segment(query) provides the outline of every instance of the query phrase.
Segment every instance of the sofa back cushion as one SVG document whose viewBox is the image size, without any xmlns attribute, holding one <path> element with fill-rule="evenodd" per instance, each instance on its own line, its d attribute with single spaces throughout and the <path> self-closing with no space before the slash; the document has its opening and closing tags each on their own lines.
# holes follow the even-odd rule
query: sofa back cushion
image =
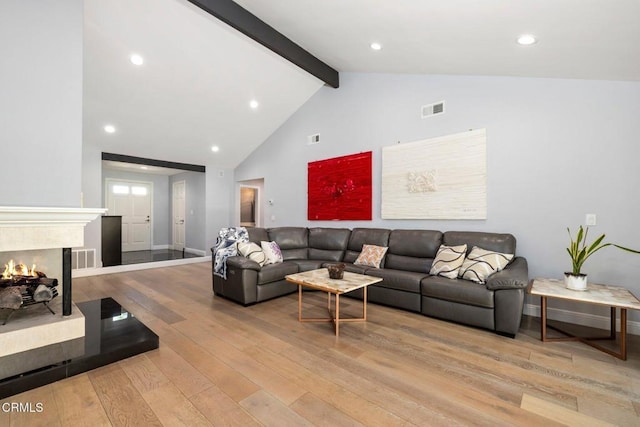
<svg viewBox="0 0 640 427">
<path fill-rule="evenodd" d="M 388 247 L 390 231 L 389 229 L 367 228 L 354 228 L 351 232 L 347 249 L 344 256 L 344 262 L 353 263 L 357 258 L 362 250 L 363 245 L 365 244 Z M 385 266 L 385 260 L 382 261 L 381 268 Z"/>
<path fill-rule="evenodd" d="M 295 259 L 308 259 L 308 229 L 305 227 L 278 227 L 268 229 L 268 240 L 276 242 L 280 248 L 284 260 Z"/>
<path fill-rule="evenodd" d="M 249 241 L 255 243 L 260 247 L 261 241 L 268 241 L 269 239 L 267 229 L 263 228 L 255 227 L 247 227 L 249 237 Z"/>
<path fill-rule="evenodd" d="M 449 231 L 444 233 L 443 240 L 443 244 L 450 246 L 454 246 L 467 244 L 467 255 L 471 251 L 474 246 L 487 250 L 509 254 L 515 254 L 516 248 L 516 239 L 512 234 L 477 232 L 469 232 Z"/>
<path fill-rule="evenodd" d="M 443 235 L 440 231 L 426 230 L 394 230 L 390 232 L 389 241 L 389 247 L 385 261 L 385 267 L 393 269 L 428 273 L 432 263 L 442 242 Z"/>
<path fill-rule="evenodd" d="M 308 230 L 309 246 L 308 255 L 309 259 L 317 260 L 338 261 L 342 261 L 351 233 L 350 229 L 342 228 L 319 228 L 311 228 Z"/>
</svg>

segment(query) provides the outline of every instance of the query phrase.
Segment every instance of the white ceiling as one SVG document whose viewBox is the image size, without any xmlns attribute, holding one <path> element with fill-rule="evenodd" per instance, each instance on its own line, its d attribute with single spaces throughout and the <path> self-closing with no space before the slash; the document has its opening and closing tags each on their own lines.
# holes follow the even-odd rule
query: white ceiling
<svg viewBox="0 0 640 427">
<path fill-rule="evenodd" d="M 617 80 L 640 80 L 640 0 L 334 0 L 234 0 L 239 4 L 339 71 L 427 74 L 489 75 Z M 523 33 L 535 34 L 539 40 L 535 45 L 525 47 L 516 44 L 516 38 Z M 368 47 L 373 40 L 381 43 L 384 48 L 376 53 Z"/>
<path fill-rule="evenodd" d="M 322 86 L 321 82 L 184 0 L 85 0 L 84 141 L 108 152 L 178 162 L 235 167 Z M 636 0 L 347 0 L 237 0 L 235 1 L 338 71 L 431 74 L 491 75 L 640 81 L 640 24 L 640 1 Z M 540 40 L 533 46 L 519 46 L 514 41 L 521 33 L 533 33 Z M 136 52 L 144 56 L 145 64 L 137 68 L 129 62 L 129 54 Z M 102 128 L 109 122 L 117 127 L 115 134 L 106 134 Z M 261 103 L 258 109 L 252 111 L 247 104 L 253 97 Z M 377 53 L 368 47 L 373 40 L 384 45 Z M 221 151 L 212 154 L 210 146 L 218 145 Z"/>
<path fill-rule="evenodd" d="M 184 0 L 85 0 L 83 135 L 85 144 L 92 144 L 105 152 L 183 163 L 234 167 L 262 142 L 312 95 L 323 83 Z M 135 52 L 144 57 L 144 64 L 136 68 L 128 57 Z M 104 133 L 105 124 L 113 124 L 117 130 L 112 134 Z M 249 107 L 249 101 L 255 98 L 260 104 L 256 111 Z M 220 147 L 218 154 L 211 151 L 212 144 Z"/>
</svg>

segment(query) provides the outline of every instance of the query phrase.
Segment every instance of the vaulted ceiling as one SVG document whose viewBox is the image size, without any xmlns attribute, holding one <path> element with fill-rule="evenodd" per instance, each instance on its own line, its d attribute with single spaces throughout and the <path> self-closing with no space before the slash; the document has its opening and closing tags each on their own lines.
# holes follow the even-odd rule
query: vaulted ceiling
<svg viewBox="0 0 640 427">
<path fill-rule="evenodd" d="M 103 151 L 178 162 L 235 167 L 316 92 L 324 83 L 185 0 L 85 0 L 84 141 Z M 636 0 L 480 0 L 404 0 L 395 2 L 384 0 L 235 0 L 240 5 L 338 71 L 426 74 L 486 75 L 640 81 L 640 24 L 640 2 Z M 517 45 L 516 38 L 525 32 L 537 36 L 537 43 L 529 46 Z M 141 54 L 145 62 L 138 67 L 129 62 L 131 53 Z M 370 47 L 371 42 L 381 43 L 382 49 L 374 52 Z M 106 124 L 115 126 L 113 134 L 103 131 Z M 260 104 L 254 110 L 248 105 L 252 99 Z M 211 147 L 215 145 L 220 151 L 213 153 Z"/>
<path fill-rule="evenodd" d="M 93 145 L 105 152 L 185 163 L 234 167 L 264 140 L 323 85 L 321 81 L 187 2 L 182 0 L 85 0 L 84 75 L 84 108 L 83 133 L 84 143 Z M 135 52 L 145 60 L 141 66 L 133 65 L 129 58 Z M 109 124 L 115 127 L 115 133 L 106 133 L 103 127 Z M 260 103 L 254 110 L 250 106 L 251 99 Z M 218 152 L 212 152 L 211 146 L 220 147 Z"/>
</svg>

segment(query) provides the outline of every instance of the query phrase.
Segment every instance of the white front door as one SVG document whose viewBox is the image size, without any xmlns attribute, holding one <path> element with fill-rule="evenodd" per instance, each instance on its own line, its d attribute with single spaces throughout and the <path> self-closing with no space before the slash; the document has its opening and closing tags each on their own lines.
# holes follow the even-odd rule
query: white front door
<svg viewBox="0 0 640 427">
<path fill-rule="evenodd" d="M 112 180 L 107 180 L 107 206 L 109 210 L 109 215 L 115 215 L 122 216 L 122 251 L 151 250 L 151 183 L 118 181 Z"/>
<path fill-rule="evenodd" d="M 173 213 L 173 250 L 183 250 L 185 247 L 185 211 L 186 197 L 185 195 L 186 185 L 185 181 L 178 181 L 173 183 L 172 199 Z"/>
</svg>

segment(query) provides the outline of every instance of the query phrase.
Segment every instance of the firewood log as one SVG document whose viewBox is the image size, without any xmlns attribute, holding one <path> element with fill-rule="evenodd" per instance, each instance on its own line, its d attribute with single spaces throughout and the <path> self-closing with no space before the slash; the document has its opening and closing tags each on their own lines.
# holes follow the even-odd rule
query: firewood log
<svg viewBox="0 0 640 427">
<path fill-rule="evenodd" d="M 33 293 L 33 300 L 37 302 L 44 302 L 51 301 L 53 298 L 53 291 L 47 286 L 43 284 L 40 284 L 35 290 Z"/>
<path fill-rule="evenodd" d="M 13 309 L 17 309 L 21 307 L 23 301 L 20 287 L 14 286 L 3 288 L 0 289 L 0 308 Z"/>
</svg>

